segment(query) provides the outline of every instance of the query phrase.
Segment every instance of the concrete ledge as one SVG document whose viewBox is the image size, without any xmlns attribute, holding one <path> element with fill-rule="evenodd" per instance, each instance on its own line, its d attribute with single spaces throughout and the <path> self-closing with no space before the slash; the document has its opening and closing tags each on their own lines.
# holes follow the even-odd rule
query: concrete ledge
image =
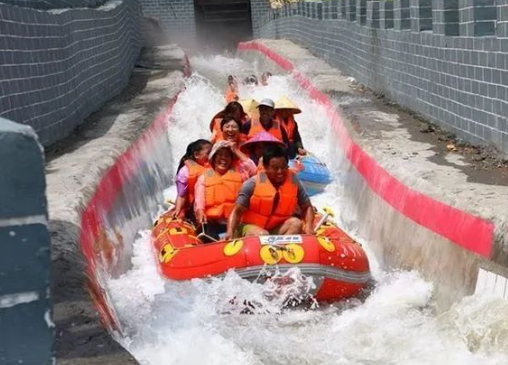
<svg viewBox="0 0 508 365">
<path fill-rule="evenodd" d="M 184 78 L 189 71 L 185 56 L 179 47 L 171 45 L 148 50 L 143 53 L 139 61 L 143 68 L 135 69 L 129 86 L 116 98 L 88 119 L 84 127 L 78 129 L 71 138 L 56 145 L 48 153 L 47 175 L 50 221 L 53 249 L 52 289 L 55 305 L 55 322 L 57 330 L 56 353 L 59 364 L 133 364 L 137 362 L 108 333 L 107 328 L 115 339 L 122 335 L 121 325 L 116 318 L 114 308 L 105 289 L 105 277 L 118 275 L 129 268 L 130 246 L 138 230 L 151 224 L 150 214 L 157 210 L 157 199 L 168 184 L 172 172 L 163 165 L 169 150 L 166 134 L 160 132 L 165 129 L 171 106 L 184 84 Z"/>
<path fill-rule="evenodd" d="M 295 79 L 312 97 L 326 108 L 337 137 L 337 163 L 343 172 L 344 189 L 336 193 L 345 196 L 348 206 L 356 214 L 342 217 L 343 223 L 350 228 L 356 228 L 364 240 L 369 242 L 381 263 L 388 267 L 416 268 L 436 284 L 436 297 L 439 308 L 444 309 L 457 300 L 475 291 L 479 267 L 483 267 L 507 277 L 507 219 L 505 206 L 508 196 L 508 187 L 474 183 L 469 183 L 466 175 L 455 166 L 434 163 L 429 157 L 433 155 L 428 144 L 411 141 L 400 125 L 393 121 L 390 127 L 375 133 L 357 133 L 343 112 L 337 113 L 337 99 L 332 104 L 330 95 L 338 95 L 343 98 L 360 96 L 352 83 L 337 70 L 311 55 L 308 51 L 288 41 L 260 40 L 253 42 L 240 44 L 238 49 L 244 57 L 255 59 L 280 72 L 291 72 Z M 354 118 L 359 119 L 379 119 L 378 123 L 383 123 L 383 116 L 390 122 L 390 110 L 379 111 L 372 107 L 373 100 L 367 100 L 354 110 Z M 307 70 L 305 74 L 298 72 L 299 68 Z M 391 111 L 395 116 L 396 112 L 392 107 Z"/>
</svg>

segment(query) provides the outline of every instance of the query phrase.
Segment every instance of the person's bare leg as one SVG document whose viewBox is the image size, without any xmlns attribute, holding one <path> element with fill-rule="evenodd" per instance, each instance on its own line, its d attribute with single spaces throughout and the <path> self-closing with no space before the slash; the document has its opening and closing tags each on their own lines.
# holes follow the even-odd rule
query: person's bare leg
<svg viewBox="0 0 508 365">
<path fill-rule="evenodd" d="M 282 235 L 286 235 L 299 234 L 301 233 L 303 228 L 303 224 L 301 220 L 295 217 L 292 217 L 285 221 L 279 230 L 279 234 Z"/>
<path fill-rule="evenodd" d="M 267 235 L 269 234 L 269 232 L 262 228 L 258 226 L 249 224 L 247 227 L 244 227 L 244 233 L 245 231 L 244 237 L 252 236 Z"/>
</svg>

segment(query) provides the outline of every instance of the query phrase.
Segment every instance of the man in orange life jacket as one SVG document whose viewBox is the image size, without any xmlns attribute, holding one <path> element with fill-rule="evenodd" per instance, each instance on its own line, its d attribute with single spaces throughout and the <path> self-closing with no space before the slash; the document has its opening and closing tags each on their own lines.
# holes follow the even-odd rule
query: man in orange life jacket
<svg viewBox="0 0 508 365">
<path fill-rule="evenodd" d="M 275 104 L 275 115 L 274 119 L 279 123 L 286 132 L 289 140 L 288 153 L 290 159 L 294 158 L 298 155 L 304 155 L 307 153 L 305 149 L 298 129 L 298 125 L 293 116 L 302 112 L 287 96 L 281 96 Z"/>
<path fill-rule="evenodd" d="M 282 147 L 275 145 L 266 148 L 263 154 L 263 162 L 265 171 L 260 172 L 255 176 L 244 182 L 241 188 L 233 210 L 229 217 L 226 238 L 232 239 L 236 236 L 246 236 L 276 234 L 282 235 L 287 234 L 312 233 L 313 229 L 314 212 L 309 198 L 296 174 L 288 169 L 287 151 Z M 304 222 L 294 216 L 299 206 L 304 216 Z"/>
<path fill-rule="evenodd" d="M 275 103 L 270 99 L 263 99 L 257 107 L 259 111 L 259 119 L 255 118 L 252 120 L 250 125 L 245 128 L 249 130 L 248 135 L 249 139 L 253 137 L 261 131 L 263 130 L 269 133 L 283 143 L 287 148 L 289 145 L 289 139 L 285 129 L 281 126 L 279 122 L 274 119 L 275 115 Z"/>
</svg>

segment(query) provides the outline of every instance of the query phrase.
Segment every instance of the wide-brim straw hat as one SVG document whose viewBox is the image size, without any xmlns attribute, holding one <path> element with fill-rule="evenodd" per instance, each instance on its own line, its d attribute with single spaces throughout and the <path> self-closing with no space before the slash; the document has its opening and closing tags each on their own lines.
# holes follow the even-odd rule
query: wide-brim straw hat
<svg viewBox="0 0 508 365">
<path fill-rule="evenodd" d="M 275 105 L 275 109 L 278 110 L 282 109 L 291 110 L 293 114 L 297 114 L 301 113 L 301 109 L 300 109 L 286 96 L 282 96 L 276 101 Z"/>
<path fill-rule="evenodd" d="M 240 150 L 244 153 L 249 153 L 249 147 L 255 144 L 256 143 L 273 143 L 278 144 L 284 147 L 284 144 L 279 140 L 271 134 L 265 131 L 260 131 L 259 133 L 255 134 L 252 138 L 245 142 L 240 146 Z"/>
<path fill-rule="evenodd" d="M 257 112 L 257 108 L 259 104 L 255 99 L 243 99 L 238 101 L 242 106 L 244 110 L 245 113 L 250 114 L 254 112 Z"/>
</svg>

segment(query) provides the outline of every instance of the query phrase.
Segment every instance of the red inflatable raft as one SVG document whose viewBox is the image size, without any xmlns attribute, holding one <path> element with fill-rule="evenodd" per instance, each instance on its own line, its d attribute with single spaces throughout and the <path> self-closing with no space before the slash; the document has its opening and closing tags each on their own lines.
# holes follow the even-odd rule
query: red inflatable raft
<svg viewBox="0 0 508 365">
<path fill-rule="evenodd" d="M 280 274 L 292 267 L 298 267 L 303 275 L 313 278 L 316 288 L 313 294 L 317 301 L 333 301 L 348 298 L 356 295 L 366 286 L 370 279 L 369 262 L 362 247 L 331 222 L 325 221 L 314 235 L 274 236 L 247 237 L 235 240 L 204 244 L 200 240 L 193 225 L 180 219 L 174 219 L 169 212 L 162 215 L 155 223 L 152 233 L 153 242 L 161 272 L 167 278 L 173 280 L 185 280 L 223 275 L 231 268 L 244 279 L 255 280 L 277 269 Z M 315 219 L 317 224 L 323 216 L 319 216 Z"/>
</svg>

